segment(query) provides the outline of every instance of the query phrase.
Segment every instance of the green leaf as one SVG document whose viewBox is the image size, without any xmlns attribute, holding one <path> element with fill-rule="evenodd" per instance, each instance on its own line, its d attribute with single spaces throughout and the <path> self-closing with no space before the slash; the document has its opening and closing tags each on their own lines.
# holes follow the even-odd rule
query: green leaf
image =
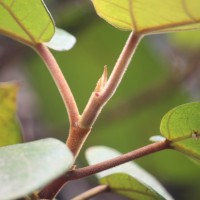
<svg viewBox="0 0 200 200">
<path fill-rule="evenodd" d="M 58 51 L 64 51 L 69 50 L 73 47 L 76 42 L 76 38 L 75 37 L 64 30 L 57 28 L 55 29 L 55 33 L 51 40 L 49 42 L 45 43 L 48 47 Z"/>
<path fill-rule="evenodd" d="M 101 184 L 105 184 L 109 186 L 113 192 L 120 194 L 134 200 L 157 200 L 164 199 L 171 200 L 173 199 L 160 184 L 155 178 L 143 169 L 133 162 L 129 162 L 113 168 L 108 170 L 103 171 L 97 174 L 98 179 L 99 179 Z M 86 152 L 86 156 L 88 161 L 90 165 L 98 163 L 122 155 L 113 149 L 106 147 L 100 146 L 89 148 Z"/>
<path fill-rule="evenodd" d="M 22 0 L 0 0 L 0 33 L 1 33 L 14 39 L 30 45 L 35 45 L 33 44 L 39 43 L 46 42 L 50 40 L 54 33 L 54 24 L 53 20 L 50 15 L 42 0 L 30 0 L 26 1 Z"/>
<path fill-rule="evenodd" d="M 196 161 L 200 163 L 200 138 L 199 140 L 200 134 L 200 102 L 194 102 L 192 103 L 184 104 L 173 109 L 168 112 L 163 118 L 161 122 L 160 128 L 161 134 L 165 137 L 170 141 L 171 141 L 171 146 L 175 149 L 183 153 L 184 153 Z"/>
<path fill-rule="evenodd" d="M 19 143 L 22 141 L 20 126 L 16 117 L 16 98 L 19 86 L 17 84 L 11 83 L 6 83 L 4 84 L 0 84 L 0 146 L 4 146 L 12 144 Z"/>
<path fill-rule="evenodd" d="M 200 11 L 199 0 L 169 0 L 164 2 L 160 0 L 128 0 L 124 1 L 120 0 L 92 0 L 97 13 L 101 17 L 117 28 L 125 30 L 131 30 L 140 33 L 146 34 L 169 31 L 188 30 L 200 28 Z"/>
<path fill-rule="evenodd" d="M 14 145 L 9 146 L 0 148 L 0 186 L 0 200 L 17 199 L 23 197 L 44 186 L 64 173 L 71 168 L 73 162 L 73 158 L 72 154 L 66 146 L 65 144 L 60 141 L 55 139 L 49 138 L 50 139 L 45 139 L 27 143 Z"/>
</svg>

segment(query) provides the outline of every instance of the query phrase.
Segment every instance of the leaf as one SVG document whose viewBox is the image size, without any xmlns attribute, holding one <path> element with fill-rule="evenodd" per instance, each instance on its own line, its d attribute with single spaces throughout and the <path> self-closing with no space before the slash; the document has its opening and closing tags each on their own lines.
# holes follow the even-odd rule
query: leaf
<svg viewBox="0 0 200 200">
<path fill-rule="evenodd" d="M 175 149 L 183 153 L 184 153 L 196 161 L 200 163 L 200 109 L 200 102 L 194 102 L 192 103 L 184 104 L 175 108 L 171 110 L 165 115 L 161 121 L 160 130 L 162 135 L 167 138 L 171 142 L 171 146 Z"/>
<path fill-rule="evenodd" d="M 18 85 L 13 83 L 7 83 L 3 84 L 0 84 L 0 146 L 4 146 L 13 144 L 18 143 L 20 143 L 22 140 L 20 126 L 16 117 L 16 98 L 18 90 Z"/>
<path fill-rule="evenodd" d="M 45 43 L 48 47 L 58 51 L 64 51 L 69 50 L 73 47 L 76 42 L 76 38 L 75 37 L 64 30 L 57 28 L 55 29 L 55 33 L 51 40 L 49 42 Z"/>
<path fill-rule="evenodd" d="M 154 177 L 133 162 L 129 162 L 118 166 L 101 172 L 97 174 L 98 179 L 99 179 L 101 184 L 105 184 L 109 186 L 113 192 L 120 194 L 134 200 L 154 200 L 163 199 L 172 200 L 172 198 Z M 86 152 L 86 157 L 90 165 L 98 163 L 119 156 L 121 154 L 113 149 L 106 147 L 100 146 L 89 148 Z"/>
<path fill-rule="evenodd" d="M 46 42 L 50 40 L 54 33 L 54 23 L 52 18 L 50 14 L 42 0 L 30 0 L 26 1 L 22 0 L 0 0 L 0 33 L 1 33 L 14 39 L 30 45 L 35 45 L 33 44 L 39 43 Z"/>
<path fill-rule="evenodd" d="M 0 199 L 2 200 L 17 199 L 23 197 L 44 186 L 64 173 L 71 168 L 73 162 L 73 158 L 72 154 L 69 150 L 64 143 L 56 139 L 48 138 L 50 139 L 45 139 L 27 143 L 14 145 L 9 146 L 0 148 L 0 186 Z"/>
<path fill-rule="evenodd" d="M 101 17 L 114 26 L 120 29 L 127 30 L 131 30 L 139 33 L 146 34 L 169 31 L 188 30 L 200 28 L 200 7 L 199 0 L 169 0 L 164 2 L 160 0 L 128 0 L 124 1 L 120 0 L 92 0 L 97 13 Z"/>
</svg>

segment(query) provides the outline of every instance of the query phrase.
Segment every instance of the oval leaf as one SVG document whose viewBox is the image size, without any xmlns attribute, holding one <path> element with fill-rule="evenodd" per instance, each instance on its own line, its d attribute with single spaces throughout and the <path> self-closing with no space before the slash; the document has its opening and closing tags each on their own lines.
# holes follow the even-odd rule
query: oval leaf
<svg viewBox="0 0 200 200">
<path fill-rule="evenodd" d="M 200 28 L 200 7 L 199 0 L 169 0 L 164 2 L 159 0 L 129 0 L 125 1 L 119 0 L 92 0 L 93 3 L 98 15 L 116 27 L 125 30 L 131 30 L 140 33 L 147 34 L 159 32 L 174 31 L 183 30 L 187 30 Z"/>
<path fill-rule="evenodd" d="M 186 154 L 200 163 L 200 109 L 200 102 L 194 102 L 192 103 L 184 104 L 173 109 L 166 114 L 163 118 L 161 122 L 160 128 L 161 134 L 165 137 L 170 141 L 171 141 L 171 146 L 175 149 Z"/>
<path fill-rule="evenodd" d="M 113 168 L 108 170 L 103 171 L 97 174 L 98 179 L 100 179 L 100 183 L 108 185 L 112 191 L 127 197 L 131 199 L 138 200 L 158 200 L 163 199 L 172 200 L 172 198 L 154 177 L 147 172 L 143 169 L 133 162 L 129 162 Z M 106 147 L 98 146 L 100 147 L 95 147 L 89 148 L 86 152 L 86 157 L 90 165 L 94 164 L 122 155 L 113 149 Z"/>
<path fill-rule="evenodd" d="M 73 158 L 72 154 L 66 146 L 65 144 L 58 140 L 49 138 L 50 139 L 45 139 L 27 143 L 14 145 L 9 146 L 0 148 L 0 199 L 2 200 L 17 199 L 23 197 L 44 186 L 64 173 L 69 169 L 70 169 L 73 163 Z"/>
<path fill-rule="evenodd" d="M 51 40 L 49 42 L 45 43 L 48 47 L 54 50 L 60 51 L 64 51 L 69 50 L 73 47 L 76 42 L 76 38 L 75 37 L 64 30 L 57 28 L 55 29 L 55 33 Z"/>
<path fill-rule="evenodd" d="M 26 1 L 22 0 L 0 0 L 0 33 L 1 33 L 14 39 L 31 45 L 48 41 L 50 40 L 54 33 L 54 24 L 52 19 L 49 13 L 42 0 L 30 0 Z"/>
<path fill-rule="evenodd" d="M 20 143 L 22 140 L 20 126 L 17 119 L 16 118 L 16 99 L 17 93 L 19 88 L 17 84 L 11 83 L 0 84 L 0 146 L 4 146 L 13 144 Z"/>
</svg>

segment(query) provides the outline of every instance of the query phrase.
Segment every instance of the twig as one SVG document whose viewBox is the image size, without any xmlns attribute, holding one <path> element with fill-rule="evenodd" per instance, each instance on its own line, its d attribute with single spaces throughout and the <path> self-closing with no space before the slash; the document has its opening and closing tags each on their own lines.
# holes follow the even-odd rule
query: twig
<svg viewBox="0 0 200 200">
<path fill-rule="evenodd" d="M 106 103 L 112 96 L 116 90 L 129 64 L 137 46 L 142 36 L 132 33 L 131 33 L 127 41 L 125 46 L 122 51 L 120 56 L 112 72 L 108 81 L 107 80 L 107 69 L 105 66 L 103 74 L 98 82 L 94 92 L 92 94 L 87 105 L 79 119 L 77 126 L 74 127 L 70 129 L 70 132 L 67 141 L 67 145 L 71 150 L 76 158 L 78 155 L 84 143 L 88 136 L 92 126 L 99 114 L 102 109 Z"/>
<path fill-rule="evenodd" d="M 61 95 L 66 108 L 67 109 L 70 122 L 70 125 L 75 127 L 79 117 L 79 113 L 75 100 L 71 91 L 68 84 L 55 59 L 49 50 L 46 46 L 42 44 L 39 44 L 34 48 L 41 57 L 45 63 L 53 78 Z"/>
<path fill-rule="evenodd" d="M 157 142 L 148 145 L 135 150 L 122 155 L 112 159 L 96 164 L 82 168 L 73 170 L 62 176 L 56 180 L 47 187 L 40 192 L 39 195 L 40 199 L 53 199 L 60 190 L 64 185 L 66 183 L 71 180 L 74 180 L 89 176 L 99 172 L 102 171 L 112 168 L 119 165 L 136 159 L 162 150 L 169 149 L 170 147 L 170 143 L 168 140 L 164 140 L 166 141 Z"/>
<path fill-rule="evenodd" d="M 91 128 L 102 109 L 109 99 L 112 97 L 121 81 L 122 78 L 127 69 L 133 55 L 139 42 L 142 37 L 141 35 L 138 35 L 132 32 L 129 37 L 113 70 L 107 82 L 103 88 L 102 91 L 98 92 L 94 91 L 84 111 L 83 112 L 79 121 L 79 127 L 84 128 Z"/>
<path fill-rule="evenodd" d="M 75 159 L 77 157 L 85 141 L 88 136 L 92 126 L 99 114 L 102 109 L 108 100 L 112 97 L 118 86 L 129 64 L 137 46 L 142 36 L 132 33 L 131 33 L 124 48 L 123 49 L 119 58 L 112 72 L 108 82 L 106 82 L 107 78 L 107 74 L 106 67 L 104 68 L 104 72 L 100 79 L 102 79 L 98 83 L 96 89 L 93 93 L 83 113 L 79 119 L 78 124 L 75 123 L 70 129 L 69 135 L 67 139 L 67 145 L 74 155 Z M 44 188 L 38 195 L 43 199 L 53 198 L 66 182 L 73 179 L 69 179 L 62 176 L 49 185 Z M 78 113 L 76 105 L 72 95 L 71 94 L 70 98 L 63 98 L 66 102 L 66 106 L 69 110 L 69 114 L 71 117 L 71 119 L 78 118 Z M 37 48 L 43 58 L 47 63 L 47 65 L 54 68 L 51 64 L 51 58 L 55 62 L 54 58 L 50 57 L 51 54 L 45 52 L 49 49 L 45 49 L 44 46 L 38 46 Z M 60 84 L 59 76 L 58 78 L 57 76 L 53 79 L 57 80 L 58 84 L 62 86 L 62 80 Z M 52 71 L 52 76 L 58 73 L 50 68 L 50 71 Z M 67 84 L 67 87 L 70 92 L 67 92 L 67 96 L 71 92 Z M 64 92 L 62 87 L 58 87 L 61 88 L 61 95 Z M 61 80 L 65 78 L 61 76 Z M 74 173 L 77 171 L 75 169 Z M 81 175 L 84 177 L 84 174 Z M 87 174 L 87 168 L 86 171 Z"/>
<path fill-rule="evenodd" d="M 106 170 L 125 163 L 150 154 L 163 150 L 171 148 L 170 147 L 170 142 L 167 140 L 163 140 L 165 141 L 156 142 L 140 148 L 122 155 L 112 159 L 96 164 L 92 165 L 82 168 L 70 171 L 68 176 L 69 176 L 68 180 L 73 180 L 78 179 L 95 174 L 102 171 Z"/>
<path fill-rule="evenodd" d="M 95 187 L 75 197 L 70 200 L 86 200 L 95 196 L 101 193 L 109 190 L 109 187 L 106 185 L 99 185 Z"/>
<path fill-rule="evenodd" d="M 77 126 L 73 126 L 75 127 L 71 127 L 69 133 L 66 143 L 69 148 L 73 154 L 75 159 L 76 159 L 79 154 L 80 151 L 83 145 L 89 134 L 91 129 L 87 129 L 81 128 Z"/>
</svg>

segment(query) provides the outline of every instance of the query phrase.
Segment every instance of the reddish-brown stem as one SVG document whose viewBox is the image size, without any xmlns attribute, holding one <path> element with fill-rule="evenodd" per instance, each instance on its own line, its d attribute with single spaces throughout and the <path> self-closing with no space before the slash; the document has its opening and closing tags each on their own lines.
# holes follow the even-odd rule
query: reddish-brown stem
<svg viewBox="0 0 200 200">
<path fill-rule="evenodd" d="M 86 129 L 80 128 L 77 126 L 75 127 L 71 127 L 71 129 L 70 129 L 66 144 L 67 144 L 67 145 L 73 154 L 75 158 L 75 160 L 78 155 L 82 147 L 90 132 L 90 129 Z"/>
<path fill-rule="evenodd" d="M 104 71 L 104 72 L 102 76 L 98 82 L 97 86 L 92 94 L 86 107 L 83 113 L 80 117 L 78 122 L 75 126 L 70 129 L 70 132 L 67 140 L 67 144 L 73 153 L 75 157 L 77 157 L 90 131 L 92 126 L 99 114 L 102 109 L 106 103 L 112 96 L 117 88 L 129 64 L 137 46 L 142 36 L 132 33 L 131 33 L 113 70 L 108 81 L 109 82 L 106 82 L 107 78 L 107 69 L 105 66 Z"/>
<path fill-rule="evenodd" d="M 63 82 L 66 82 L 62 74 L 58 69 L 59 69 L 55 60 L 50 53 L 47 48 L 42 45 L 38 45 L 36 49 L 39 53 L 46 63 L 62 95 L 70 117 L 71 121 L 74 122 L 70 129 L 70 132 L 67 140 L 67 144 L 73 153 L 76 159 L 90 131 L 92 126 L 99 114 L 102 109 L 106 103 L 113 95 L 121 81 L 124 74 L 127 69 L 132 57 L 139 42 L 142 37 L 143 36 L 131 33 L 112 72 L 110 77 L 107 83 L 106 82 L 107 74 L 105 69 L 100 81 L 98 82 L 98 86 L 92 95 L 82 115 L 78 121 L 78 110 L 76 104 L 69 88 L 66 83 L 63 87 Z M 64 177 L 61 177 L 46 187 L 39 193 L 42 198 L 52 198 L 69 179 L 65 179 Z M 99 87 L 100 91 L 96 91 Z"/>
<path fill-rule="evenodd" d="M 95 196 L 103 192 L 109 191 L 109 187 L 106 185 L 99 185 L 95 187 L 75 197 L 70 200 L 86 200 Z"/>
<path fill-rule="evenodd" d="M 47 47 L 43 44 L 39 44 L 35 46 L 35 49 L 38 54 L 39 54 L 45 63 L 52 76 L 61 95 L 66 108 L 67 109 L 70 122 L 70 125 L 75 127 L 79 117 L 79 112 L 74 98 L 69 86 L 54 57 Z"/>
<path fill-rule="evenodd" d="M 151 144 L 127 153 L 112 159 L 96 164 L 75 170 L 70 172 L 68 180 L 80 179 L 81 178 L 92 175 L 99 172 L 109 169 L 122 164 L 150 154 L 166 149 L 170 148 L 169 141 L 165 140 L 166 141 L 162 141 Z"/>
<path fill-rule="evenodd" d="M 112 97 L 121 81 L 128 67 L 138 45 L 142 37 L 142 36 L 132 31 L 120 55 L 109 78 L 101 95 L 101 101 L 105 102 L 109 100 Z"/>
<path fill-rule="evenodd" d="M 66 177 L 66 175 L 63 175 L 52 182 L 40 191 L 38 194 L 39 199 L 43 199 L 50 200 L 55 198 L 55 197 L 59 192 L 62 188 L 68 181 Z"/>
<path fill-rule="evenodd" d="M 93 92 L 93 93 L 79 121 L 79 126 L 85 128 L 91 128 L 102 109 L 109 99 L 112 97 L 121 81 L 127 69 L 133 55 L 142 36 L 138 34 L 132 32 L 129 37 L 122 51 L 120 56 L 117 61 L 113 70 L 107 82 L 101 92 Z"/>
<path fill-rule="evenodd" d="M 39 197 L 42 199 L 53 199 L 60 190 L 64 185 L 67 181 L 78 179 L 89 176 L 94 174 L 108 169 L 138 158 L 166 149 L 170 148 L 170 144 L 169 141 L 165 140 L 165 141 L 158 142 L 151 144 L 122 155 L 112 159 L 93 165 L 78 169 L 76 169 L 71 171 L 59 178 L 39 193 Z"/>
</svg>

